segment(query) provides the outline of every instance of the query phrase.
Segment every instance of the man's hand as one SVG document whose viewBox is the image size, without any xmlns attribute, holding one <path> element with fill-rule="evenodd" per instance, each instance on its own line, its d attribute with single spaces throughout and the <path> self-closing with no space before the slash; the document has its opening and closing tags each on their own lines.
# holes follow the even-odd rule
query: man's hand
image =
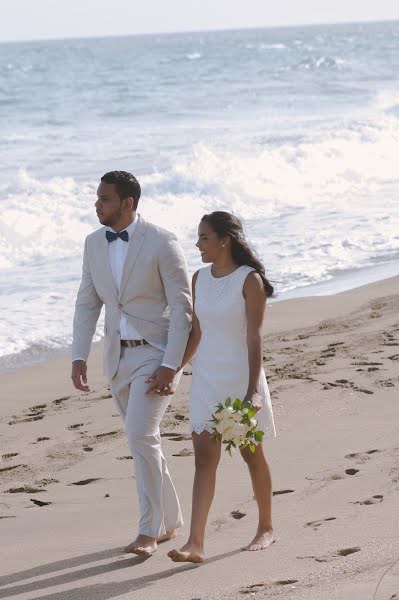
<svg viewBox="0 0 399 600">
<path fill-rule="evenodd" d="M 72 372 L 71 377 L 74 387 L 79 390 L 86 392 L 90 392 L 90 389 L 87 384 L 87 365 L 85 361 L 81 360 L 77 360 L 72 363 Z"/>
<path fill-rule="evenodd" d="M 164 396 L 173 394 L 172 383 L 176 372 L 172 369 L 167 367 L 161 366 L 154 372 L 152 376 L 145 381 L 150 384 L 146 394 L 151 394 L 160 396 Z"/>
</svg>

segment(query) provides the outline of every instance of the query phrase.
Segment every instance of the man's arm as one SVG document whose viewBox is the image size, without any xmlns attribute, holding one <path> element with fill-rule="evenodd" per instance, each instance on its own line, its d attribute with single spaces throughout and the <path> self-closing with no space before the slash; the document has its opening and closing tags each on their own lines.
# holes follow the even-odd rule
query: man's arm
<svg viewBox="0 0 399 600">
<path fill-rule="evenodd" d="M 175 235 L 169 237 L 161 253 L 159 260 L 159 268 L 161 277 L 164 287 L 170 313 L 170 320 L 167 344 L 163 361 L 164 364 L 175 365 L 177 369 L 180 365 L 187 343 L 191 328 L 192 310 L 192 306 L 191 295 L 186 263 L 182 250 Z"/>
<path fill-rule="evenodd" d="M 87 368 L 86 363 L 90 350 L 92 340 L 103 303 L 97 293 L 92 278 L 87 253 L 87 241 L 86 239 L 83 258 L 82 277 L 75 305 L 75 312 L 73 326 L 72 361 L 72 373 L 71 377 L 75 387 L 83 391 L 90 391 L 87 385 Z"/>
<path fill-rule="evenodd" d="M 175 235 L 170 235 L 161 249 L 158 266 L 160 274 L 164 287 L 170 313 L 170 320 L 167 344 L 162 365 L 147 381 L 150 385 L 147 393 L 156 393 L 161 396 L 173 392 L 170 387 L 176 372 L 180 366 L 185 350 L 191 327 L 191 321 L 192 309 L 190 289 L 185 258 Z"/>
</svg>

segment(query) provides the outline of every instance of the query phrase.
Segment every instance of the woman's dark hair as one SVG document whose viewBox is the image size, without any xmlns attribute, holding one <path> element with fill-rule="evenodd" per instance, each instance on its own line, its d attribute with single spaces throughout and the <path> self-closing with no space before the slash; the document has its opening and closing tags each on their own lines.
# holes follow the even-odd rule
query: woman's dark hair
<svg viewBox="0 0 399 600">
<path fill-rule="evenodd" d="M 235 216 L 230 213 L 222 211 L 216 211 L 209 214 L 204 215 L 201 220 L 211 226 L 211 227 L 220 238 L 229 237 L 231 241 L 231 251 L 234 262 L 239 265 L 247 265 L 253 268 L 259 274 L 262 279 L 267 297 L 272 297 L 275 290 L 266 276 L 264 266 L 246 240 L 241 221 Z"/>
<path fill-rule="evenodd" d="M 122 200 L 128 197 L 133 197 L 133 209 L 136 210 L 137 208 L 141 193 L 141 188 L 139 183 L 132 173 L 124 171 L 112 171 L 103 175 L 101 179 L 104 183 L 113 184 L 115 185 L 115 189 L 121 201 Z"/>
</svg>

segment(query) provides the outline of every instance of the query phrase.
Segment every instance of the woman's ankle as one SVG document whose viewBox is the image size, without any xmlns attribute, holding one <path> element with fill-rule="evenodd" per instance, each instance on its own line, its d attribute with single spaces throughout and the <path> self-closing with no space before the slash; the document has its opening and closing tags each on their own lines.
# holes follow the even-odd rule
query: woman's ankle
<svg viewBox="0 0 399 600">
<path fill-rule="evenodd" d="M 188 540 L 186 545 L 188 545 L 194 547 L 199 550 L 203 551 L 204 546 L 204 542 L 205 541 L 190 537 Z"/>
<path fill-rule="evenodd" d="M 257 534 L 272 533 L 273 531 L 273 526 L 271 522 L 265 522 L 263 523 L 259 523 L 258 526 L 257 530 Z"/>
</svg>

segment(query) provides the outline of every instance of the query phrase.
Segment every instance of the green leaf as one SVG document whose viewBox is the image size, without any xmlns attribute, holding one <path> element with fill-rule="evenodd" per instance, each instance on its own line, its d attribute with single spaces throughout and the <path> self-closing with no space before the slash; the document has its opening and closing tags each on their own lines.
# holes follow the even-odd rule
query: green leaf
<svg viewBox="0 0 399 600">
<path fill-rule="evenodd" d="M 258 442 L 262 442 L 263 437 L 264 433 L 263 431 L 259 430 L 257 430 L 254 435 L 255 440 Z"/>
<path fill-rule="evenodd" d="M 225 402 L 225 407 L 228 407 L 232 405 L 232 401 L 231 397 L 228 397 Z"/>
<path fill-rule="evenodd" d="M 256 414 L 256 409 L 255 411 L 252 407 L 251 409 L 249 409 L 247 414 L 248 418 L 249 419 L 253 418 Z"/>
<path fill-rule="evenodd" d="M 241 409 L 242 405 L 241 400 L 238 398 L 236 398 L 233 403 L 233 409 L 237 411 Z"/>
<path fill-rule="evenodd" d="M 251 443 L 250 445 L 249 443 L 249 448 L 252 453 L 254 453 L 256 449 L 256 448 L 255 444 Z"/>
</svg>

